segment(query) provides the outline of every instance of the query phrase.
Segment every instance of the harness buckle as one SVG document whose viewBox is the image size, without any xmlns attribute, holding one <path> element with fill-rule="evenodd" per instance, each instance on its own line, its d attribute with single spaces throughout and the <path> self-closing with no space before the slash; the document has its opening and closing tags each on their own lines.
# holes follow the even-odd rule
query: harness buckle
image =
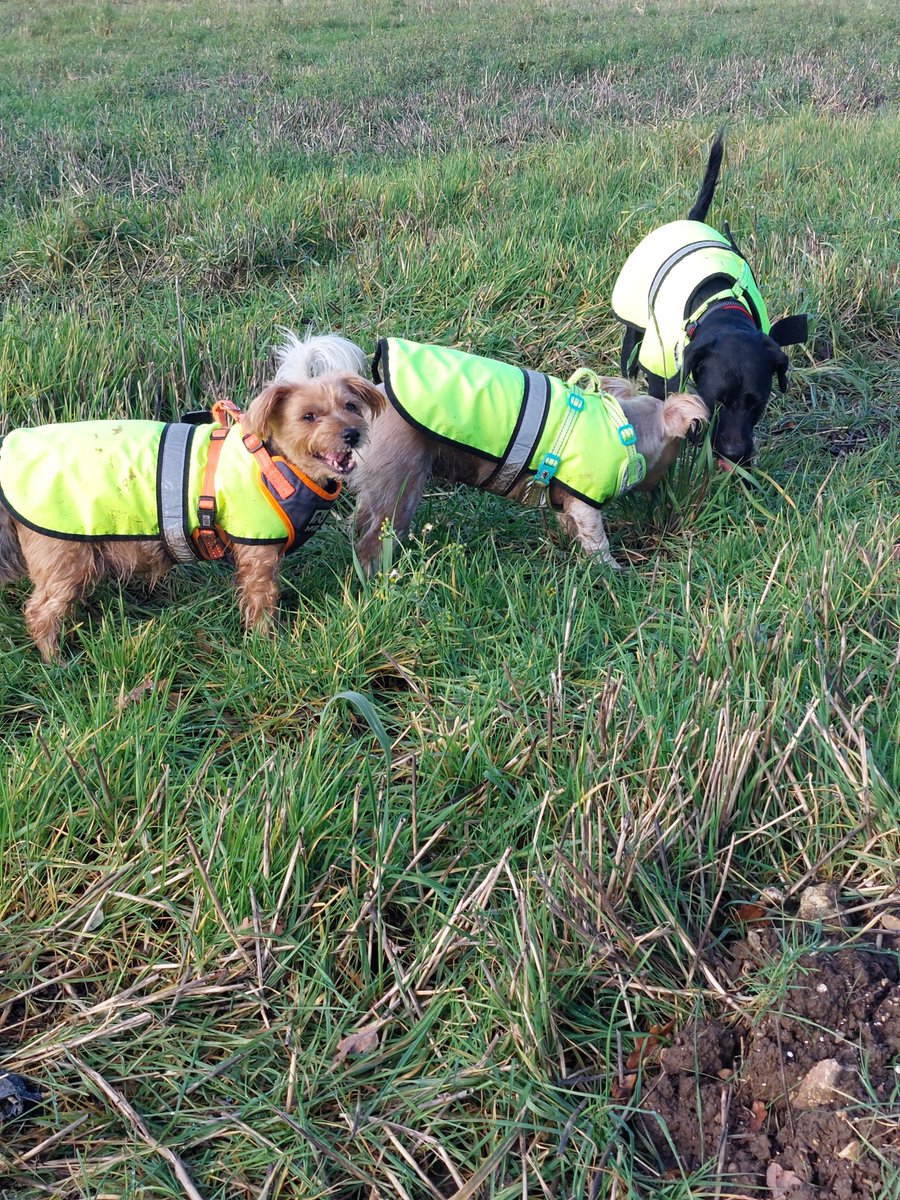
<svg viewBox="0 0 900 1200">
<path fill-rule="evenodd" d="M 571 390 L 567 397 L 567 406 L 575 412 L 578 413 L 584 409 L 586 402 L 585 397 L 579 393 Z"/>
<path fill-rule="evenodd" d="M 636 434 L 633 425 L 629 422 L 618 427 L 617 431 L 620 441 L 623 446 L 630 446 L 635 444 L 636 440 Z"/>
<path fill-rule="evenodd" d="M 215 497 L 208 495 L 201 495 L 198 501 L 198 525 L 201 530 L 206 531 L 213 531 L 215 526 L 216 506 Z"/>
<path fill-rule="evenodd" d="M 536 472 L 532 482 L 540 487 L 545 488 L 551 483 L 560 465 L 561 459 L 559 455 L 547 452 L 541 461 Z"/>
</svg>

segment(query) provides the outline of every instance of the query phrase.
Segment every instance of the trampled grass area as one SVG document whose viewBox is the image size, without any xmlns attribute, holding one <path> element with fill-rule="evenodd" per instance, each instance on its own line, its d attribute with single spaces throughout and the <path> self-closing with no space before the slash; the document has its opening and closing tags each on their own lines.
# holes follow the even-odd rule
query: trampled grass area
<svg viewBox="0 0 900 1200">
<path fill-rule="evenodd" d="M 889 3 L 434 3 L 7 3 L 0 7 L 0 410 L 3 426 L 82 415 L 171 415 L 224 391 L 242 403 L 265 377 L 278 326 L 338 328 L 368 346 L 379 332 L 434 337 L 560 373 L 616 363 L 617 331 L 607 302 L 618 266 L 642 233 L 688 209 L 714 128 L 730 118 L 725 176 L 711 218 L 727 217 L 763 283 L 773 316 L 807 307 L 816 317 L 813 346 L 795 350 L 792 390 L 770 406 L 754 488 L 708 468 L 703 448 L 691 453 L 656 496 L 621 501 L 609 522 L 625 571 L 613 579 L 530 513 L 472 493 L 433 488 L 411 543 L 372 585 L 357 580 L 345 528 L 334 525 L 288 567 L 277 637 L 243 640 L 224 570 L 187 568 L 157 596 L 106 585 L 76 618 L 61 667 L 44 669 L 23 634 L 20 588 L 0 599 L 0 1030 L 5 1066 L 41 1084 L 45 1104 L 1 1129 L 0 1194 L 21 1197 L 310 1197 L 729 1196 L 708 1170 L 672 1178 L 627 1131 L 643 1085 L 621 1098 L 621 1064 L 649 1027 L 736 1009 L 750 1019 L 781 1000 L 795 953 L 819 934 L 798 922 L 781 970 L 733 982 L 721 967 L 737 904 L 776 886 L 791 900 L 811 879 L 837 882 L 866 924 L 896 889 L 900 823 L 898 731 L 898 215 L 900 208 L 897 23 Z M 885 1161 L 884 1195 L 898 1194 L 898 1164 Z M 358 1056 L 341 1039 L 368 1030 Z"/>
</svg>

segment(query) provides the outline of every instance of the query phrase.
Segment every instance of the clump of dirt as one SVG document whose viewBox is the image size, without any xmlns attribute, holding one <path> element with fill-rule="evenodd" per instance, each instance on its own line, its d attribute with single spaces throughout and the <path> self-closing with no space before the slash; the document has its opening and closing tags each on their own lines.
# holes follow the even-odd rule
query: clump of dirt
<svg viewBox="0 0 900 1200">
<path fill-rule="evenodd" d="M 640 1102 L 639 1131 L 654 1147 L 665 1169 L 693 1170 L 714 1159 L 729 1197 L 783 1197 L 787 1200 L 874 1200 L 879 1195 L 883 1159 L 900 1163 L 900 976 L 896 954 L 846 947 L 801 956 L 781 1005 L 766 1012 L 758 1022 L 735 1026 L 717 1021 L 700 1022 L 681 1033 L 673 1046 L 660 1052 L 661 1073 L 646 1080 Z M 765 971 L 778 951 L 773 930 L 761 930 L 731 948 L 737 971 Z"/>
</svg>

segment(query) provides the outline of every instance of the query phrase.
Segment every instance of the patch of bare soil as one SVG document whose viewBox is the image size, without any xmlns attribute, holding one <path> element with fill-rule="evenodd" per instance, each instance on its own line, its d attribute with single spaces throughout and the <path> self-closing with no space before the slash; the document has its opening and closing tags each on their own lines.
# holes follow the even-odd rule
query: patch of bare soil
<svg viewBox="0 0 900 1200">
<path fill-rule="evenodd" d="M 784 1198 L 789 1200 L 875 1200 L 879 1197 L 884 1160 L 900 1166 L 900 974 L 896 952 L 845 946 L 805 955 L 798 960 L 781 1005 L 766 1012 L 758 1022 L 735 1028 L 717 1021 L 699 1022 L 681 1033 L 672 1046 L 659 1052 L 660 1073 L 645 1080 L 637 1127 L 671 1173 L 696 1169 L 709 1160 L 716 1162 L 723 1196 Z M 732 947 L 736 970 L 742 974 L 771 971 L 778 951 L 776 934 L 764 928 Z"/>
</svg>

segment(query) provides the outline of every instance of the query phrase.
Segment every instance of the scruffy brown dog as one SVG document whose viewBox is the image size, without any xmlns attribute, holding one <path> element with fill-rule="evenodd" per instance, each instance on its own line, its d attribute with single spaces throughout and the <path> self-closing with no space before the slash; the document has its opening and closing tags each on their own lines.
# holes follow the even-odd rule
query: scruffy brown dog
<svg viewBox="0 0 900 1200">
<path fill-rule="evenodd" d="M 709 413 L 699 396 L 672 393 L 663 401 L 637 393 L 630 380 L 592 375 L 586 392 L 544 375 L 442 347 L 430 347 L 398 339 L 382 339 L 374 362 L 390 405 L 375 421 L 357 473 L 357 555 L 366 573 L 377 569 L 387 524 L 400 536 L 406 533 L 430 476 L 490 490 L 513 500 L 553 508 L 561 525 L 578 540 L 583 550 L 618 568 L 610 551 L 600 509 L 605 500 L 632 488 L 651 489 L 672 463 L 687 432 L 707 422 Z"/>
<path fill-rule="evenodd" d="M 105 575 L 145 575 L 155 584 L 176 562 L 227 557 L 234 561 L 240 610 L 246 629 L 264 627 L 272 620 L 278 596 L 277 571 L 281 556 L 313 535 L 340 491 L 340 481 L 355 469 L 355 454 L 367 436 L 368 419 L 384 409 L 384 396 L 358 374 L 360 363 L 350 342 L 345 347 L 346 370 L 327 369 L 307 344 L 292 338 L 279 352 L 281 364 L 276 380 L 255 398 L 244 415 L 232 409 L 233 424 L 228 427 L 219 408 L 216 423 L 191 425 L 133 421 L 79 423 L 12 432 L 0 447 L 0 586 L 28 575 L 34 586 L 24 610 L 27 630 L 46 663 L 58 656 L 61 623 L 72 604 Z M 100 496 L 85 501 L 91 474 L 67 482 L 65 475 L 77 470 L 66 450 L 96 436 L 98 453 L 85 470 L 103 475 L 113 503 Z M 34 504 L 43 518 L 52 503 L 63 531 L 48 532 L 33 518 Z M 164 465 L 175 444 L 181 447 L 168 488 Z M 329 361 L 341 361 L 336 338 Z M 29 475 L 28 454 L 34 456 L 35 468 Z M 144 512 L 125 512 L 127 500 L 135 508 Z"/>
<path fill-rule="evenodd" d="M 433 475 L 448 481 L 481 487 L 494 471 L 494 464 L 466 451 L 445 445 L 410 424 L 390 405 L 374 423 L 356 481 L 358 500 L 356 520 L 358 558 L 367 574 L 377 569 L 386 521 L 398 536 L 405 536 L 429 478 Z M 628 379 L 604 376 L 597 381 L 602 390 L 615 397 L 634 430 L 636 444 L 646 463 L 646 474 L 635 489 L 643 491 L 653 488 L 675 459 L 682 441 L 692 427 L 705 425 L 708 414 L 700 398 L 687 394 L 671 394 L 664 402 L 638 393 Z M 548 499 L 558 521 L 568 535 L 576 539 L 585 553 L 596 556 L 616 570 L 621 567 L 611 552 L 600 509 L 551 482 Z M 523 476 L 504 494 L 511 500 L 524 501 L 530 480 Z"/>
</svg>

